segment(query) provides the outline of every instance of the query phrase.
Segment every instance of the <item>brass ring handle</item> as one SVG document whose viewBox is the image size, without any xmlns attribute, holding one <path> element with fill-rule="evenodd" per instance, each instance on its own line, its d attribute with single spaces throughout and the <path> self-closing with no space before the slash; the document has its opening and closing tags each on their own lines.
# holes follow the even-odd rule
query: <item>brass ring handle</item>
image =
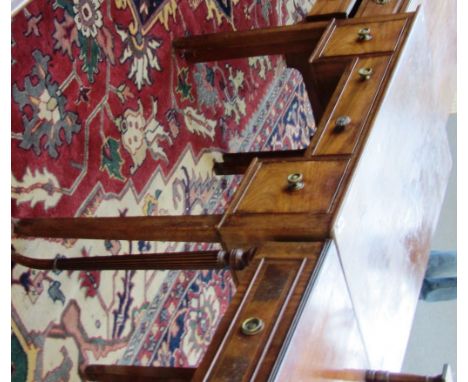
<svg viewBox="0 0 468 382">
<path fill-rule="evenodd" d="M 263 320 L 257 317 L 251 317 L 249 318 L 248 318 L 242 323 L 241 330 L 244 335 L 255 335 L 259 333 L 263 330 L 265 325 Z"/>
<path fill-rule="evenodd" d="M 370 28 L 366 28 L 361 28 L 358 32 L 358 40 L 363 41 L 368 41 L 372 39 L 373 38 Z"/>
<path fill-rule="evenodd" d="M 365 67 L 360 69 L 359 69 L 358 73 L 360 76 L 362 80 L 368 80 L 370 79 L 372 74 L 373 74 L 373 69 L 369 67 Z"/>
<path fill-rule="evenodd" d="M 292 191 L 296 191 L 300 190 L 305 187 L 304 186 L 303 175 L 300 173 L 293 173 L 288 175 L 287 179 L 288 185 L 288 189 Z"/>
<path fill-rule="evenodd" d="M 345 115 L 346 116 L 341 116 L 336 119 L 334 131 L 336 132 L 340 132 L 344 130 L 345 127 L 351 123 L 351 119 L 349 116 Z"/>
</svg>

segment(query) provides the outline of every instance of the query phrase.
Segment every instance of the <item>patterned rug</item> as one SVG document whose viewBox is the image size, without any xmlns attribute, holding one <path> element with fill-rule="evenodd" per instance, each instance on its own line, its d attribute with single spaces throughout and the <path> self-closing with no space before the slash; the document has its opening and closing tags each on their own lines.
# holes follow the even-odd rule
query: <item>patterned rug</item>
<svg viewBox="0 0 468 382">
<path fill-rule="evenodd" d="M 280 57 L 262 57 L 193 65 L 171 51 L 171 42 L 175 37 L 219 31 L 238 30 L 293 23 L 301 19 L 312 3 L 285 0 L 35 0 L 12 19 L 12 217 L 52 216 L 120 216 L 221 213 L 235 191 L 240 177 L 215 177 L 212 172 L 213 161 L 221 151 L 242 151 L 280 149 L 303 147 L 314 131 L 313 117 L 300 75 L 286 68 Z M 198 364 L 235 290 L 229 271 L 172 271 L 43 272 L 16 265 L 12 268 L 12 381 L 80 381 L 79 370 L 88 363 L 182 366 L 194 366 Z M 13 243 L 19 253 L 34 257 L 117 255 L 210 248 L 212 244 L 41 239 L 14 239 Z"/>
</svg>

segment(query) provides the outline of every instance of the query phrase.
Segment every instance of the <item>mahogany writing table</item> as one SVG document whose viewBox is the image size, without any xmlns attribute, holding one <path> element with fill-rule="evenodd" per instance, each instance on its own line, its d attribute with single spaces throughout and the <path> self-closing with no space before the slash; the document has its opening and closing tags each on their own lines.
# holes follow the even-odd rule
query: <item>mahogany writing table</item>
<svg viewBox="0 0 468 382">
<path fill-rule="evenodd" d="M 308 27 L 315 41 L 310 63 L 329 64 L 338 76 L 322 112 L 321 125 L 308 148 L 297 158 L 252 161 L 234 198 L 224 215 L 188 217 L 125 218 L 102 224 L 104 218 L 21 220 L 16 227 L 18 234 L 42 236 L 136 239 L 219 241 L 226 249 L 259 246 L 254 263 L 238 274 L 238 291 L 200 366 L 193 370 L 91 365 L 86 375 L 101 380 L 143 380 L 148 379 L 245 381 L 250 380 L 342 380 L 353 377 L 349 369 L 379 369 L 396 370 L 400 368 L 427 260 L 430 242 L 442 203 L 451 163 L 444 127 L 454 85 L 451 69 L 454 63 L 453 38 L 450 28 L 451 2 L 428 2 L 418 12 L 312 23 Z M 361 37 L 367 27 L 373 35 L 369 41 Z M 112 227 L 101 233 L 96 227 Z"/>
</svg>

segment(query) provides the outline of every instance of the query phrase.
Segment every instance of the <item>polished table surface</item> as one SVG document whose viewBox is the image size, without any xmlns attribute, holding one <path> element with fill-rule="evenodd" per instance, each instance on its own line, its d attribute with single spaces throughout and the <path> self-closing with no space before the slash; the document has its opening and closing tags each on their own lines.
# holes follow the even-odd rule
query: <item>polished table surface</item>
<svg viewBox="0 0 468 382">
<path fill-rule="evenodd" d="M 401 64 L 397 67 L 374 123 L 348 191 L 335 221 L 333 236 L 336 241 L 362 330 L 371 363 L 374 368 L 398 368 L 402 363 L 416 303 L 425 269 L 431 238 L 436 226 L 444 195 L 451 163 L 445 130 L 446 119 L 438 112 L 439 93 L 433 91 L 434 63 L 429 45 L 429 37 L 422 17 L 417 19 L 414 29 L 400 57 Z"/>
</svg>

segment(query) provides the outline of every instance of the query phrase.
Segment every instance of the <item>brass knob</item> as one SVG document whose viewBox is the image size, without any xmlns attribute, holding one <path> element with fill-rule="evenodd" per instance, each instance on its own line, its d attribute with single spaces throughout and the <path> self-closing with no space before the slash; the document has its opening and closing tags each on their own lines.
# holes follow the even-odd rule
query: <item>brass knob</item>
<svg viewBox="0 0 468 382">
<path fill-rule="evenodd" d="M 348 116 L 342 116 L 338 117 L 335 123 L 335 128 L 333 129 L 337 132 L 339 132 L 343 131 L 345 127 L 351 123 L 351 118 Z"/>
<path fill-rule="evenodd" d="M 372 39 L 373 38 L 370 28 L 366 28 L 361 28 L 358 32 L 358 40 L 363 41 L 368 41 Z"/>
<path fill-rule="evenodd" d="M 374 0 L 374 2 L 380 5 L 384 5 L 390 2 L 390 0 Z"/>
<path fill-rule="evenodd" d="M 300 189 L 304 188 L 304 186 L 303 175 L 300 173 L 293 173 L 288 175 L 287 179 L 288 183 L 288 189 L 292 191 L 302 190 Z"/>
<path fill-rule="evenodd" d="M 263 320 L 259 318 L 255 317 L 252 317 L 248 318 L 242 323 L 241 330 L 244 335 L 255 335 L 259 333 L 263 330 L 265 325 Z"/>
<path fill-rule="evenodd" d="M 368 80 L 370 79 L 373 72 L 373 69 L 369 67 L 366 67 L 359 69 L 358 73 L 360 76 L 362 80 Z"/>
</svg>

